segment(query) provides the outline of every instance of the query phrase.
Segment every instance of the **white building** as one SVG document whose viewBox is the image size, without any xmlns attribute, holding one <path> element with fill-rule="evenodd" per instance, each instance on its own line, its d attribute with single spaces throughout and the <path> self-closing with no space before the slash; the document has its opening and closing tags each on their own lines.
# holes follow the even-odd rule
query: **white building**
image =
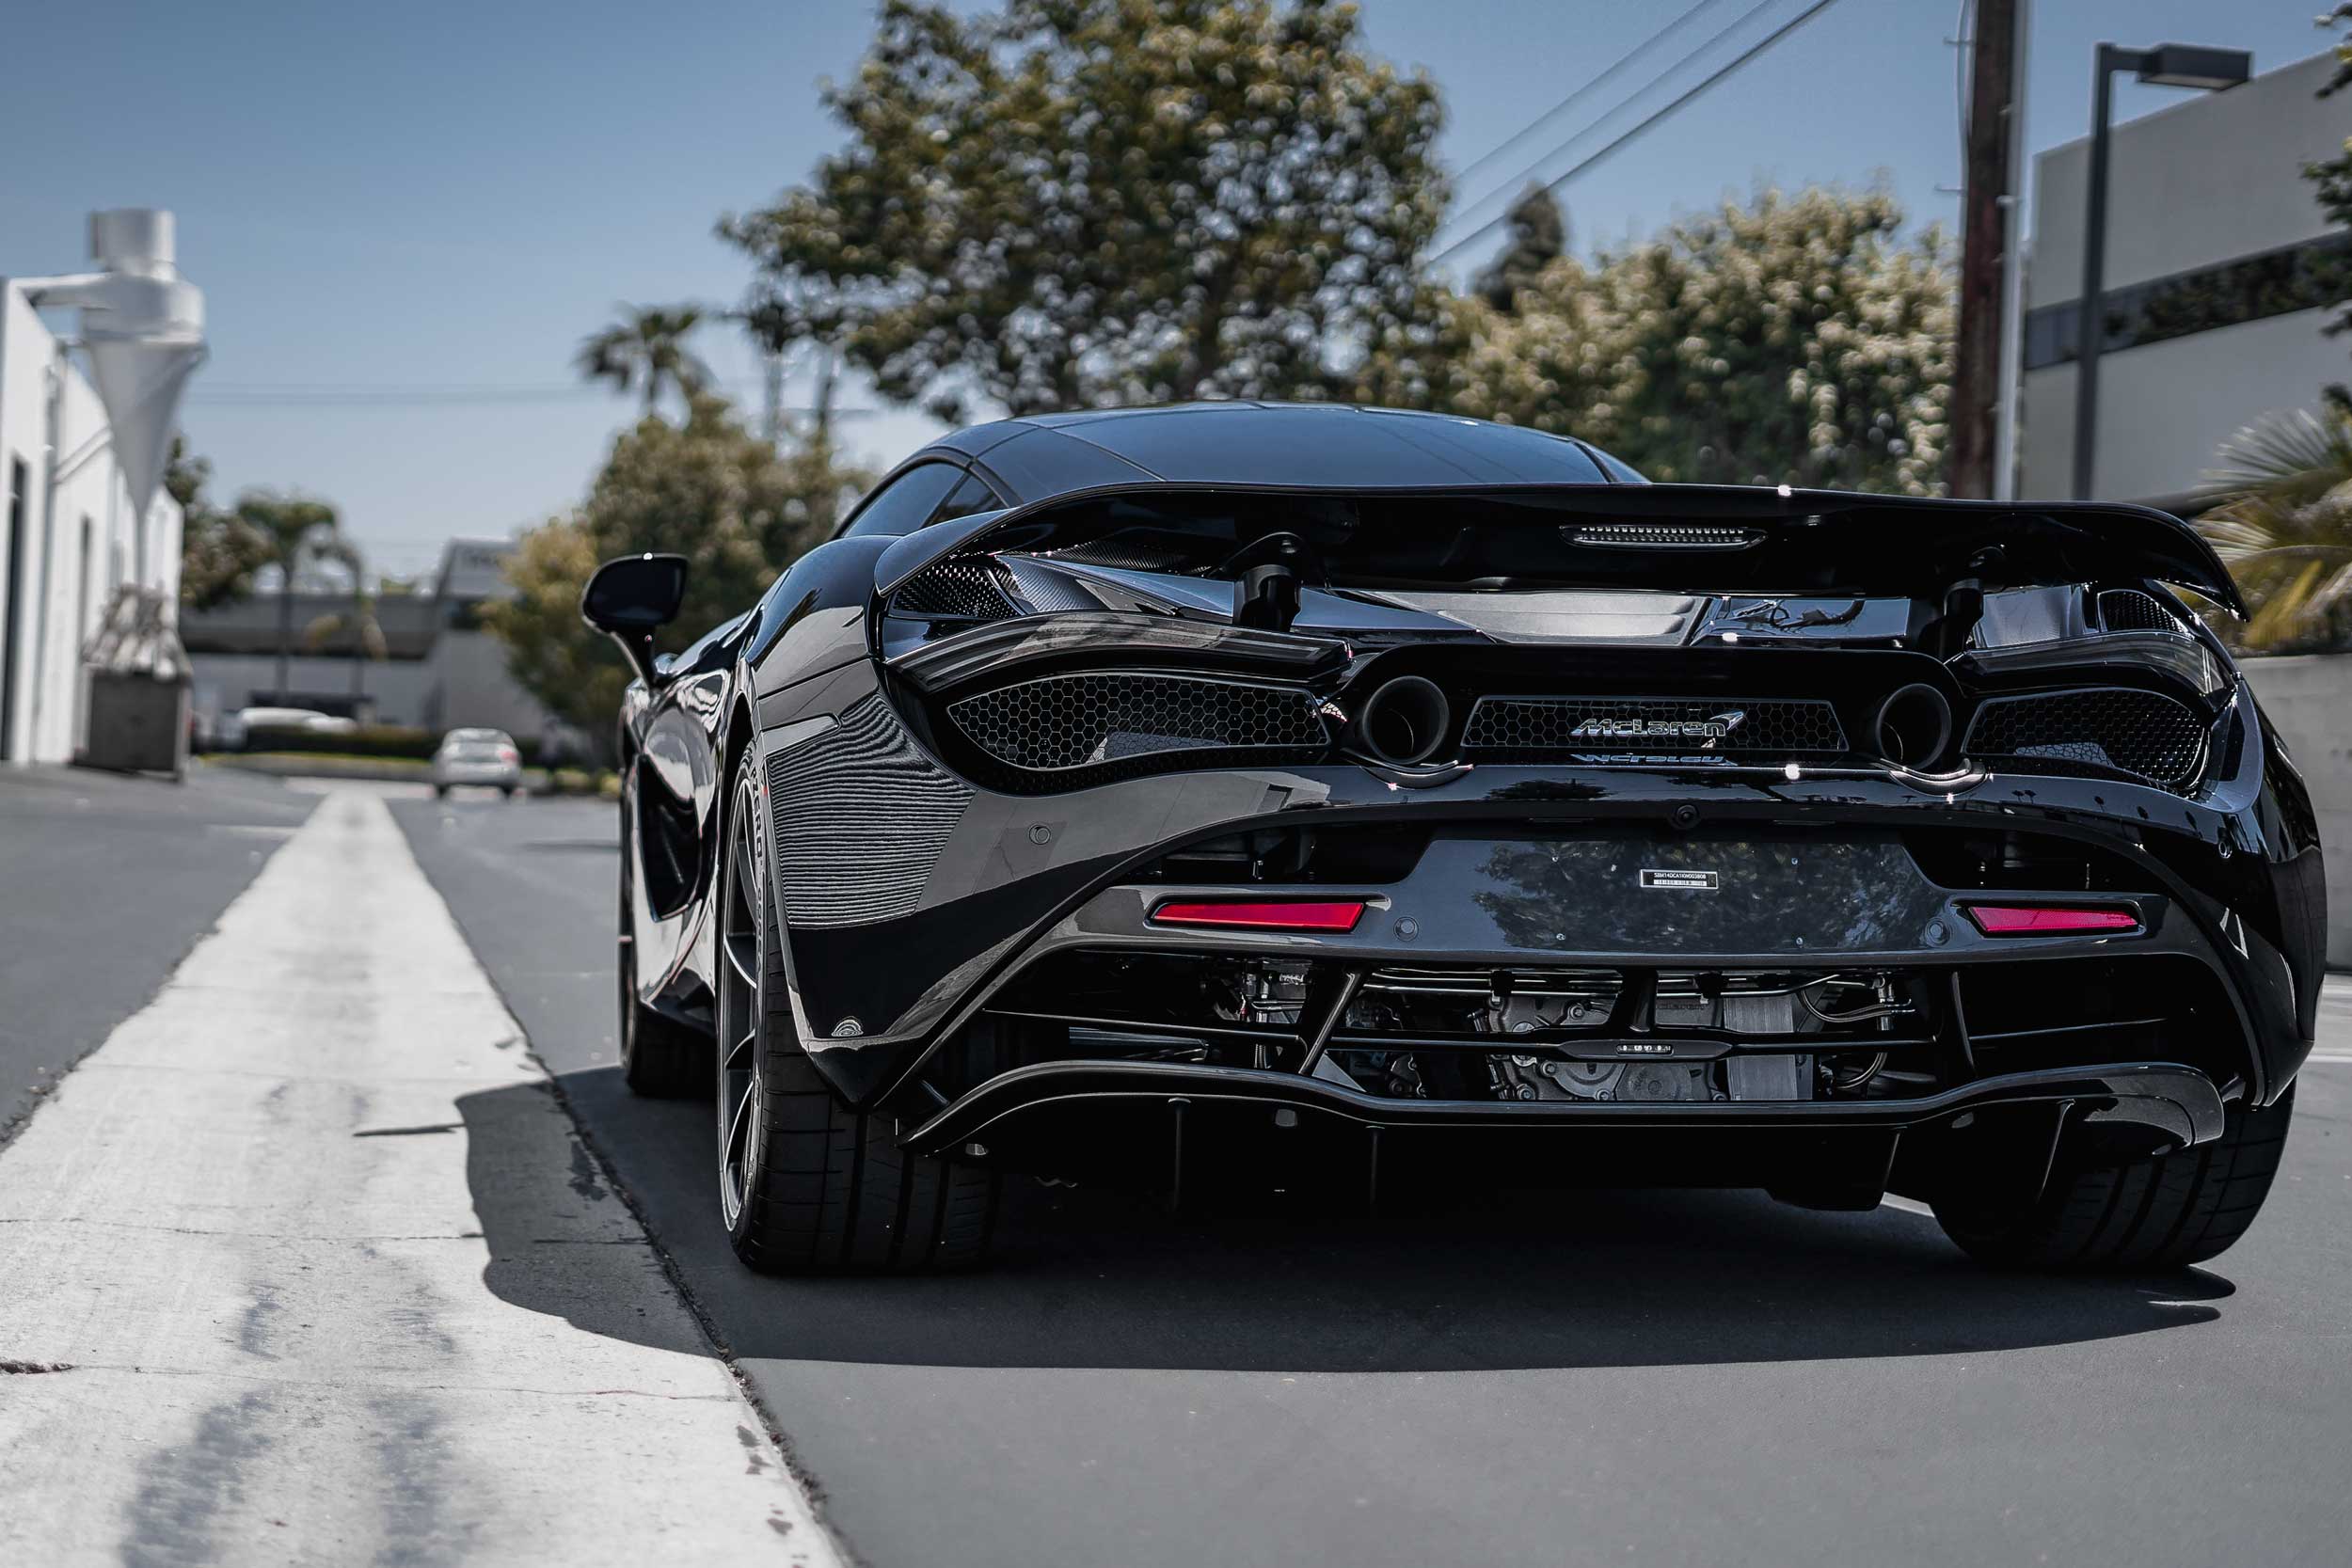
<svg viewBox="0 0 2352 1568">
<path fill-rule="evenodd" d="M 108 420 L 97 392 L 21 292 L 0 277 L 0 484 L 6 487 L 0 543 L 0 761 L 69 761 L 80 740 L 84 717 L 82 649 L 120 584 L 136 581 L 177 600 L 181 562 L 181 510 L 160 490 L 143 516 L 135 515 L 108 436 Z"/>
<path fill-rule="evenodd" d="M 513 540 L 458 538 L 449 541 L 428 588 L 416 594 L 378 595 L 372 609 L 381 639 L 381 655 L 371 654 L 356 636 L 349 593 L 297 592 L 291 617 L 295 635 L 280 688 L 278 656 L 280 599 L 275 591 L 210 610 L 183 611 L 179 628 L 192 666 L 199 729 L 210 729 L 218 716 L 249 705 L 308 707 L 386 724 L 441 730 L 465 725 L 501 728 L 520 738 L 578 747 L 583 743 L 516 683 L 507 669 L 503 649 L 481 624 L 482 606 L 514 592 L 504 578 L 504 562 L 516 546 Z"/>
<path fill-rule="evenodd" d="M 2318 207 L 2301 164 L 2337 156 L 2352 130 L 2352 90 L 2323 100 L 2316 96 L 2337 66 L 2328 53 L 2274 71 L 2227 91 L 2198 94 L 2112 130 L 2104 299 L 2107 328 L 2100 367 L 2094 492 L 2099 498 L 2179 502 L 2201 488 L 2221 442 L 2265 413 L 2316 406 L 2327 384 L 2352 381 L 2352 337 L 2325 338 L 2333 302 L 2352 293 L 2352 248 Z M 2020 495 L 2031 499 L 2071 495 L 2089 138 L 2037 157 L 2032 248 L 2026 304 Z"/>
</svg>

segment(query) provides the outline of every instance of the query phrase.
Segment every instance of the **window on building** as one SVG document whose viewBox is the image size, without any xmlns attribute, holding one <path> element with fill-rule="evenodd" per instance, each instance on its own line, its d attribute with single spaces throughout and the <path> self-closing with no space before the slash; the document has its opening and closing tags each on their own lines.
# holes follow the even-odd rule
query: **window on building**
<svg viewBox="0 0 2352 1568">
<path fill-rule="evenodd" d="M 2331 307 L 2352 297 L 2352 236 L 2337 234 L 2203 268 L 2103 293 L 2101 355 L 2287 313 Z M 2080 356 L 2082 301 L 2074 300 L 2028 311 L 2024 325 L 2024 361 L 2027 371 L 2071 362 Z"/>
</svg>

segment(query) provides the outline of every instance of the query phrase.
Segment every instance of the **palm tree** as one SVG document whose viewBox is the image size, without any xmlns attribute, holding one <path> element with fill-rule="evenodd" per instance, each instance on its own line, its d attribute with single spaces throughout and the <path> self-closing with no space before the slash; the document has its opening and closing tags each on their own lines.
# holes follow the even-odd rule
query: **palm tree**
<svg viewBox="0 0 2352 1568">
<path fill-rule="evenodd" d="M 334 507 L 323 501 L 300 497 L 280 497 L 262 492 L 251 492 L 238 499 L 236 515 L 269 542 L 270 559 L 280 568 L 279 616 L 276 671 L 276 694 L 282 704 L 287 694 L 294 638 L 293 609 L 296 575 L 304 564 L 334 544 L 340 521 Z"/>
<path fill-rule="evenodd" d="M 2331 405 L 2323 416 L 2303 412 L 2270 418 L 2239 432 L 2222 446 L 2213 478 L 2216 501 L 2198 525 L 2233 573 L 2254 613 L 2241 637 L 2248 648 L 2266 652 L 2326 636 L 2336 610 L 2352 594 L 2352 414 Z"/>
<path fill-rule="evenodd" d="M 665 390 L 675 390 L 682 403 L 707 388 L 715 380 L 708 366 L 686 347 L 686 340 L 704 321 L 705 311 L 698 306 L 635 308 L 625 304 L 616 308 L 620 320 L 582 341 L 573 362 L 584 380 L 610 382 L 616 391 L 639 391 L 645 415 L 652 415 Z"/>
<path fill-rule="evenodd" d="M 315 649 L 340 634 L 348 633 L 352 651 L 351 693 L 355 700 L 365 697 L 365 662 L 386 658 L 389 648 L 373 607 L 377 592 L 370 585 L 363 553 L 358 545 L 337 533 L 312 546 L 313 557 L 341 564 L 351 576 L 352 609 L 346 613 L 329 613 L 313 619 L 305 629 L 305 641 Z"/>
</svg>

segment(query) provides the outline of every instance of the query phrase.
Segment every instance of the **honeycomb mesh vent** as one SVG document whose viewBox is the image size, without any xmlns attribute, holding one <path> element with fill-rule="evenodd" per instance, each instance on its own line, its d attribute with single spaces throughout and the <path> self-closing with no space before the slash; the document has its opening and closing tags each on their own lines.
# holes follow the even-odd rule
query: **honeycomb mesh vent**
<svg viewBox="0 0 2352 1568">
<path fill-rule="evenodd" d="M 2096 596 L 2101 626 L 2108 632 L 2145 631 L 2183 632 L 2184 628 L 2179 619 L 2152 595 L 2136 590 L 2108 590 Z"/>
<path fill-rule="evenodd" d="M 1020 613 L 999 567 L 988 559 L 949 559 L 923 570 L 898 589 L 893 608 L 906 614 L 941 618 L 989 621 L 1011 619 Z"/>
<path fill-rule="evenodd" d="M 2106 688 L 1998 698 L 1983 703 L 1971 725 L 1964 749 L 1977 757 L 2004 758 L 2035 770 L 2062 771 L 2070 766 L 2089 766 L 2134 776 L 2173 789 L 2194 778 L 2203 756 L 2207 727 L 2188 706 L 2157 693 L 2126 689 Z"/>
<path fill-rule="evenodd" d="M 1314 697 L 1306 690 L 1180 674 L 1105 673 L 1050 676 L 1008 686 L 952 703 L 947 711 L 958 728 L 990 757 L 1011 768 L 1039 771 L 1079 769 L 1167 753 L 1244 747 L 1257 752 L 1322 748 L 1329 740 Z"/>
<path fill-rule="evenodd" d="M 1660 698 L 1486 697 L 1477 702 L 1463 739 L 1467 750 L 1491 753 L 1771 753 L 1775 754 L 1838 753 L 1847 748 L 1844 735 L 1832 704 L 1810 699 L 1697 700 Z"/>
</svg>

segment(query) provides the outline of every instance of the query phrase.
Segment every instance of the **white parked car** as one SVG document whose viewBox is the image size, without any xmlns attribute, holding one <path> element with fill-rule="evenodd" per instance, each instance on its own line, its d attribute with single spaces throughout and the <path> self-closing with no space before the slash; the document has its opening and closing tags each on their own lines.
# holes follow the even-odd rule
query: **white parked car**
<svg viewBox="0 0 2352 1568">
<path fill-rule="evenodd" d="M 463 728 L 448 731 L 433 757 L 430 774 L 437 797 L 446 798 L 452 786 L 473 785 L 495 787 L 511 799 L 522 783 L 519 752 L 514 739 L 503 731 L 488 728 Z"/>
<path fill-rule="evenodd" d="M 356 720 L 333 716 L 312 709 L 279 706 L 248 706 L 221 718 L 216 734 L 216 742 L 227 749 L 245 749 L 254 730 L 298 730 L 321 734 L 348 734 L 358 728 Z"/>
</svg>

